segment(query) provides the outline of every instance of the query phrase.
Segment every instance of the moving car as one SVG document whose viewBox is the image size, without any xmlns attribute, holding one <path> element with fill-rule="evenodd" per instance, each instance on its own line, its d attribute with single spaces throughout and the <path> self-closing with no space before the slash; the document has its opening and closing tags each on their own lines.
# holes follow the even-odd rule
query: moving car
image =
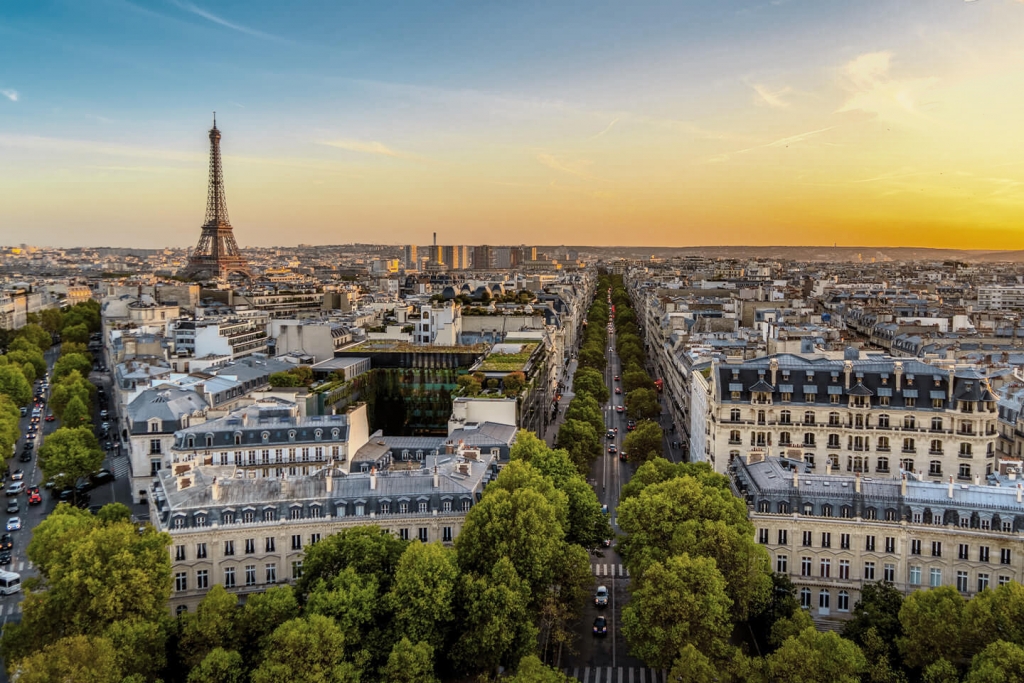
<svg viewBox="0 0 1024 683">
<path fill-rule="evenodd" d="M 598 587 L 595 594 L 594 603 L 596 607 L 607 607 L 609 600 L 609 593 L 607 587 L 602 585 Z"/>
<path fill-rule="evenodd" d="M 5 566 L 11 564 L 12 556 L 10 551 L 2 551 L 0 554 L 0 566 Z"/>
<path fill-rule="evenodd" d="M 17 513 L 20 511 L 20 507 L 16 498 L 9 501 L 7 505 L 6 511 L 10 514 Z"/>
<path fill-rule="evenodd" d="M 21 529 L 22 522 L 20 518 L 16 516 L 8 519 L 6 526 L 7 531 L 13 531 Z"/>
<path fill-rule="evenodd" d="M 615 435 L 615 431 L 612 429 L 608 429 L 606 434 L 606 438 L 609 439 L 614 439 Z"/>
<path fill-rule="evenodd" d="M 615 445 L 612 445 L 608 447 L 608 453 L 612 455 L 616 455 L 617 453 L 617 449 Z"/>
<path fill-rule="evenodd" d="M 23 481 L 17 481 L 12 483 L 7 487 L 6 492 L 6 496 L 15 496 L 20 494 L 24 492 L 25 488 Z"/>
<path fill-rule="evenodd" d="M 622 392 L 621 387 L 617 386 L 615 388 L 615 394 L 620 395 L 621 395 Z"/>
<path fill-rule="evenodd" d="M 594 619 L 593 626 L 593 636 L 607 636 L 607 621 L 605 616 L 599 616 Z"/>
<path fill-rule="evenodd" d="M 41 495 L 38 490 L 33 492 L 29 493 L 28 500 L 28 505 L 37 505 L 42 503 Z"/>
<path fill-rule="evenodd" d="M 627 423 L 627 431 L 632 431 L 636 428 L 636 424 L 635 420 L 631 419 L 629 419 Z"/>
<path fill-rule="evenodd" d="M 48 412 L 45 418 L 46 423 L 47 422 L 52 422 L 55 420 L 55 416 L 52 412 Z"/>
<path fill-rule="evenodd" d="M 107 469 L 102 469 L 88 476 L 93 486 L 98 486 L 107 483 L 115 481 L 115 475 Z"/>
<path fill-rule="evenodd" d="M 619 405 L 615 407 L 615 408 L 618 413 L 624 413 L 625 411 L 625 407 L 621 405 Z"/>
<path fill-rule="evenodd" d="M 620 381 L 620 377 L 619 375 L 615 375 L 613 380 L 617 382 Z"/>
<path fill-rule="evenodd" d="M 3 533 L 0 537 L 0 550 L 11 550 L 13 547 L 13 536 L 9 533 Z"/>
<path fill-rule="evenodd" d="M 32 455 L 31 449 L 26 449 L 20 454 L 19 459 L 20 462 L 31 462 Z"/>
<path fill-rule="evenodd" d="M 620 461 L 624 461 L 624 462 L 628 460 L 628 457 L 626 451 L 622 451 L 619 453 L 619 457 Z"/>
<path fill-rule="evenodd" d="M 608 548 L 611 546 L 612 540 L 610 539 L 604 539 L 602 542 L 603 547 Z"/>
<path fill-rule="evenodd" d="M 12 481 L 22 481 L 24 477 L 24 473 L 22 469 L 17 469 L 12 473 L 11 477 Z"/>
</svg>

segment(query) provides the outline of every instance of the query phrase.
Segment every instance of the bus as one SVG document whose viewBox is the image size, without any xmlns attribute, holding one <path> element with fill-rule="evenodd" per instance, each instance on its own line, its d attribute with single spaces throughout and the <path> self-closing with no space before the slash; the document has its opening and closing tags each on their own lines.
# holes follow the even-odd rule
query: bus
<svg viewBox="0 0 1024 683">
<path fill-rule="evenodd" d="M 0 595 L 9 595 L 21 591 L 21 579 L 20 574 L 6 571 L 0 570 Z"/>
</svg>

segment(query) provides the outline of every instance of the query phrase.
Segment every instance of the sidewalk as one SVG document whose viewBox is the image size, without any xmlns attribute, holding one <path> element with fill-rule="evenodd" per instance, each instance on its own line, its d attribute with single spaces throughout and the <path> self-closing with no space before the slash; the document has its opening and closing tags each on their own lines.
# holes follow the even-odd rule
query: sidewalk
<svg viewBox="0 0 1024 683">
<path fill-rule="evenodd" d="M 575 394 L 571 389 L 573 377 L 577 367 L 577 362 L 574 358 L 569 364 L 567 368 L 567 377 L 562 377 L 562 381 L 567 388 L 561 393 L 561 399 L 558 403 L 558 414 L 554 420 L 550 423 L 542 437 L 549 446 L 553 445 L 559 429 L 564 420 L 564 412 Z"/>
</svg>

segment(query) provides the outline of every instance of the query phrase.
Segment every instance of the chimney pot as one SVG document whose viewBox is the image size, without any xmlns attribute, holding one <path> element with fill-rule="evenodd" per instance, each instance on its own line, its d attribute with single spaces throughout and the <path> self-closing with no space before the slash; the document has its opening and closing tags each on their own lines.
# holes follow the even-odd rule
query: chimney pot
<svg viewBox="0 0 1024 683">
<path fill-rule="evenodd" d="M 1018 504 L 1024 502 L 1024 489 L 1019 482 L 1016 487 L 1016 498 Z"/>
<path fill-rule="evenodd" d="M 948 479 L 948 497 L 953 499 L 954 493 L 954 484 L 953 477 L 951 474 Z"/>
<path fill-rule="evenodd" d="M 793 475 L 793 487 L 798 488 L 799 486 L 799 475 L 798 471 L 794 468 Z"/>
</svg>

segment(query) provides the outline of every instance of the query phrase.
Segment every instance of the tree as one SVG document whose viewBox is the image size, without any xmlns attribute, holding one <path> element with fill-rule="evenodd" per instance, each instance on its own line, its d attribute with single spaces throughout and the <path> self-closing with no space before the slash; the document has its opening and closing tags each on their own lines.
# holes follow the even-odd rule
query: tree
<svg viewBox="0 0 1024 683">
<path fill-rule="evenodd" d="M 780 648 L 766 658 L 767 669 L 773 683 L 817 683 L 822 680 L 834 683 L 859 683 L 861 673 L 866 669 L 867 663 L 865 657 L 856 644 L 842 638 L 833 632 L 819 633 L 812 627 L 804 630 L 798 636 L 787 638 Z"/>
<path fill-rule="evenodd" d="M 854 607 L 851 618 L 844 626 L 842 635 L 864 648 L 868 632 L 873 629 L 876 637 L 886 646 L 884 654 L 894 668 L 901 665 L 896 644 L 903 633 L 899 615 L 903 602 L 903 594 L 890 583 L 884 582 L 866 583 L 862 588 L 860 598 Z"/>
<path fill-rule="evenodd" d="M 965 604 L 962 637 L 965 657 L 970 657 L 982 651 L 987 646 L 998 639 L 1024 646 L 1024 586 L 1016 582 L 1009 582 L 991 590 L 983 591 Z"/>
<path fill-rule="evenodd" d="M 72 371 L 76 371 L 83 377 L 87 377 L 92 369 L 92 363 L 91 359 L 82 354 L 72 353 L 61 357 L 54 365 L 52 373 L 53 379 L 57 381 L 71 373 Z"/>
<path fill-rule="evenodd" d="M 391 579 L 394 575 L 400 558 L 408 544 L 388 531 L 374 525 L 368 525 L 344 530 L 328 537 L 306 549 L 304 559 L 303 574 L 296 586 L 298 596 L 308 595 L 311 587 L 321 579 L 329 579 L 351 566 L 357 574 L 374 576 L 383 591 L 390 590 Z"/>
<path fill-rule="evenodd" d="M 577 370 L 573 379 L 573 389 L 576 394 L 584 393 L 589 394 L 600 404 L 606 403 L 610 397 L 610 393 L 603 373 L 597 370 L 587 367 L 582 367 Z"/>
<path fill-rule="evenodd" d="M 17 662 L 12 670 L 18 672 L 17 679 L 20 683 L 54 683 L 72 680 L 76 683 L 121 683 L 123 675 L 116 661 L 115 650 L 108 639 L 83 636 L 73 636 L 62 639 L 43 648 L 38 652 Z"/>
<path fill-rule="evenodd" d="M 39 349 L 44 350 L 48 349 L 52 343 L 51 335 L 47 332 L 39 325 L 34 323 L 30 323 L 18 330 L 17 336 L 26 340 Z"/>
<path fill-rule="evenodd" d="M 6 395 L 15 405 L 20 406 L 26 405 L 32 399 L 32 386 L 26 379 L 20 366 L 7 364 L 9 365 L 0 365 L 0 394 Z"/>
<path fill-rule="evenodd" d="M 63 324 L 63 314 L 58 308 L 49 308 L 41 311 L 39 324 L 45 331 L 51 335 L 60 331 Z"/>
<path fill-rule="evenodd" d="M 39 449 L 40 466 L 45 477 L 53 479 L 57 487 L 74 486 L 79 479 L 96 471 L 101 465 L 105 456 L 96 438 L 89 427 L 80 427 L 76 428 L 62 427 L 53 432 Z"/>
<path fill-rule="evenodd" d="M 79 396 L 75 394 L 69 401 L 62 414 L 62 426 L 69 428 L 76 428 L 90 425 L 91 421 L 91 417 L 89 409 Z"/>
<path fill-rule="evenodd" d="M 605 422 L 601 407 L 593 397 L 586 394 L 582 394 L 574 397 L 567 408 L 565 415 L 565 420 L 580 420 L 589 423 L 593 428 L 596 434 L 604 434 Z"/>
<path fill-rule="evenodd" d="M 813 620 L 808 612 L 802 609 L 797 609 L 790 616 L 777 620 L 772 626 L 769 639 L 770 644 L 777 648 L 787 639 L 791 637 L 798 637 L 801 632 L 808 628 L 814 628 Z"/>
<path fill-rule="evenodd" d="M 526 378 L 524 373 L 520 371 L 516 371 L 508 374 L 502 379 L 504 390 L 507 394 L 515 396 L 519 395 L 526 386 Z"/>
<path fill-rule="evenodd" d="M 404 552 L 399 562 L 392 587 L 387 599 L 391 608 L 395 625 L 399 631 L 415 642 L 423 641 L 432 651 L 443 647 L 446 634 L 454 616 L 454 601 L 459 574 L 458 567 L 454 551 L 438 543 L 423 544 L 411 544 Z"/>
<path fill-rule="evenodd" d="M 638 389 L 654 390 L 655 386 L 654 382 L 646 372 L 635 370 L 623 373 L 622 378 L 622 383 L 624 391 L 628 394 Z"/>
<path fill-rule="evenodd" d="M 434 649 L 429 643 L 421 641 L 414 645 L 408 637 L 403 637 L 392 649 L 386 665 L 382 671 L 382 679 L 391 683 L 437 683 L 438 679 L 434 674 L 434 665 L 433 661 Z"/>
<path fill-rule="evenodd" d="M 0 454 L 4 458 L 8 457 L 12 452 L 20 435 L 20 410 L 7 394 L 0 393 Z"/>
<path fill-rule="evenodd" d="M 109 503 L 103 506 L 97 511 L 96 515 L 98 519 L 107 524 L 119 522 L 130 522 L 132 516 L 129 508 L 124 504 L 115 502 Z"/>
<path fill-rule="evenodd" d="M 377 577 L 372 574 L 360 574 L 353 566 L 349 566 L 337 574 L 317 582 L 308 596 L 306 604 L 306 613 L 329 617 L 346 634 L 348 646 L 353 649 L 369 646 L 381 603 L 381 594 Z M 378 655 L 386 655 L 386 650 L 382 652 L 366 652 L 367 656 Z"/>
<path fill-rule="evenodd" d="M 948 660 L 944 659 L 939 659 L 924 667 L 921 677 L 922 683 L 960 683 L 959 673 L 956 666 Z"/>
<path fill-rule="evenodd" d="M 720 668 L 692 644 L 688 642 L 680 652 L 673 665 L 669 675 L 669 681 L 686 681 L 690 683 L 718 683 L 721 673 Z"/>
<path fill-rule="evenodd" d="M 631 462 L 643 462 L 661 456 L 663 452 L 663 433 L 661 427 L 655 422 L 645 421 L 639 423 L 633 431 L 628 433 L 624 442 L 624 450 L 628 453 L 628 457 Z"/>
<path fill-rule="evenodd" d="M 726 594 L 724 579 L 712 560 L 683 554 L 668 559 L 665 563 L 655 562 L 631 585 L 631 600 L 622 610 L 622 629 L 632 652 L 653 668 L 667 669 L 672 666 L 676 656 L 687 643 L 692 644 L 702 652 L 711 654 L 721 651 L 731 631 L 729 615 L 731 601 Z"/>
<path fill-rule="evenodd" d="M 943 586 L 926 590 L 915 591 L 905 598 L 899 613 L 903 634 L 897 641 L 900 652 L 906 665 L 913 668 L 922 668 L 940 659 L 956 662 L 961 660 L 963 652 L 963 643 L 961 639 L 964 611 L 964 599 L 954 587 Z"/>
<path fill-rule="evenodd" d="M 997 640 L 989 645 L 980 653 L 974 656 L 969 672 L 964 683 L 1015 683 L 1024 680 L 1024 649 L 1018 644 Z"/>
<path fill-rule="evenodd" d="M 505 679 L 506 683 L 570 683 L 573 679 L 546 665 L 536 655 L 527 655 L 521 659 L 514 675 Z"/>
<path fill-rule="evenodd" d="M 187 683 L 245 683 L 245 672 L 242 657 L 238 652 L 217 647 L 210 651 L 204 658 L 200 664 L 189 672 Z"/>
<path fill-rule="evenodd" d="M 456 383 L 462 389 L 464 394 L 470 396 L 474 396 L 479 395 L 482 390 L 482 384 L 470 375 L 464 375 L 457 378 Z"/>
<path fill-rule="evenodd" d="M 263 592 L 251 594 L 247 599 L 236 622 L 238 630 L 237 639 L 242 645 L 242 652 L 246 653 L 245 661 L 255 661 L 267 638 L 277 627 L 289 620 L 299 616 L 299 604 L 291 585 L 272 586 Z"/>
<path fill-rule="evenodd" d="M 167 646 L 171 617 L 165 614 L 157 620 L 134 618 L 116 621 L 110 624 L 103 633 L 114 647 L 116 660 L 124 677 L 136 676 L 139 681 L 156 681 L 160 672 L 167 666 Z"/>
<path fill-rule="evenodd" d="M 8 352 L 7 356 L 8 360 L 11 364 L 15 364 L 23 365 L 27 363 L 31 364 L 33 370 L 32 374 L 34 379 L 43 377 L 47 371 L 48 367 L 42 351 L 22 338 L 15 340 Z M 23 347 L 16 349 L 14 347 Z"/>
<path fill-rule="evenodd" d="M 215 584 L 202 599 L 195 613 L 188 613 L 180 619 L 180 630 L 179 655 L 186 666 L 190 669 L 198 666 L 210 651 L 215 648 L 233 649 L 236 636 L 235 621 L 238 610 L 238 599 L 236 595 L 227 591 L 221 584 Z"/>
<path fill-rule="evenodd" d="M 58 417 L 63 417 L 63 412 L 72 398 L 76 396 L 88 407 L 92 402 L 92 394 L 95 390 L 95 386 L 85 380 L 79 372 L 72 371 L 53 385 L 49 406 Z"/>
<path fill-rule="evenodd" d="M 659 397 L 655 390 L 639 388 L 632 391 L 627 394 L 625 400 L 629 416 L 636 420 L 652 420 L 657 418 L 661 413 L 661 407 Z"/>
<path fill-rule="evenodd" d="M 590 423 L 575 419 L 567 419 L 560 426 L 557 437 L 558 445 L 566 450 L 579 472 L 587 472 L 591 463 L 603 452 L 602 439 Z"/>
<path fill-rule="evenodd" d="M 73 324 L 64 327 L 61 333 L 61 340 L 85 344 L 89 342 L 89 330 L 85 324 Z"/>
<path fill-rule="evenodd" d="M 297 376 L 289 371 L 284 372 L 278 372 L 270 374 L 268 381 L 272 387 L 299 387 L 304 385 L 303 381 Z"/>
<path fill-rule="evenodd" d="M 73 342 L 65 341 L 61 343 L 60 352 L 61 356 L 73 353 L 77 353 L 91 359 L 92 355 L 86 344 L 79 342 Z"/>
<path fill-rule="evenodd" d="M 359 671 L 353 663 L 344 661 L 345 636 L 331 618 L 314 614 L 307 617 L 293 619 L 279 626 L 271 635 L 263 652 L 263 662 L 252 672 L 251 683 L 278 683 L 285 680 L 294 683 L 359 683 Z"/>
</svg>

